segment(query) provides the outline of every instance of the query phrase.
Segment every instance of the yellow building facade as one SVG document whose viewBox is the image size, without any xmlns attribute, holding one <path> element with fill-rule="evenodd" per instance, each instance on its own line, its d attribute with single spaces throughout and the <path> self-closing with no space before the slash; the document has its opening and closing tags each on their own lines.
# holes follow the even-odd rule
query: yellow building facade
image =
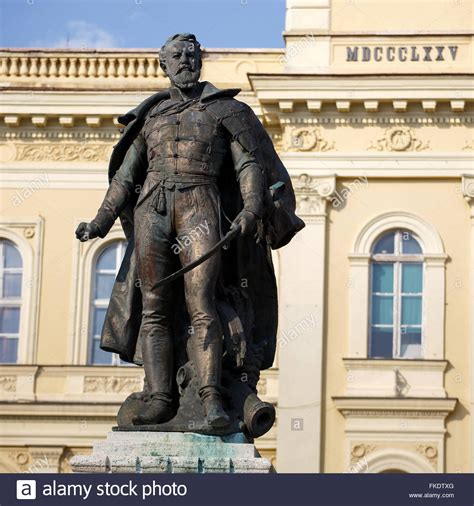
<svg viewBox="0 0 474 506">
<path fill-rule="evenodd" d="M 410 1 L 287 0 L 284 49 L 206 49 L 202 77 L 220 87 L 242 87 L 239 99 L 249 104 L 263 122 L 293 179 L 299 214 L 308 225 L 289 246 L 274 253 L 280 308 L 278 355 L 273 367 L 263 373 L 259 386 L 262 397 L 277 406 L 277 425 L 255 444 L 262 454 L 272 459 L 279 472 L 470 472 L 474 470 L 474 215 L 472 51 L 472 2 Z M 102 50 L 94 51 L 5 49 L 0 51 L 0 159 L 1 163 L 0 262 L 0 470 L 4 472 L 39 471 L 68 472 L 70 456 L 90 452 L 93 441 L 106 437 L 122 399 L 142 386 L 142 369 L 121 365 L 115 357 L 100 354 L 96 345 L 109 289 L 122 254 L 123 234 L 118 222 L 106 239 L 79 243 L 73 236 L 78 223 L 93 218 L 107 187 L 106 166 L 119 133 L 116 118 L 168 84 L 159 67 L 155 50 Z"/>
</svg>

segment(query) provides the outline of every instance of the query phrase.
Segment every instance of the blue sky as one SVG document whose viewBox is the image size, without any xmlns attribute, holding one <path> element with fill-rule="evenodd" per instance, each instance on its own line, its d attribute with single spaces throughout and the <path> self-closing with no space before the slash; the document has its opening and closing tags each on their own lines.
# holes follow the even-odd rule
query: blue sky
<svg viewBox="0 0 474 506">
<path fill-rule="evenodd" d="M 282 32 L 284 28 L 285 0 L 0 0 L 0 47 L 37 47 L 52 48 L 65 47 L 83 49 L 114 47 L 119 48 L 158 48 L 169 35 L 179 32 L 194 32 L 204 47 L 225 47 L 229 48 L 248 47 L 283 47 Z"/>
</svg>

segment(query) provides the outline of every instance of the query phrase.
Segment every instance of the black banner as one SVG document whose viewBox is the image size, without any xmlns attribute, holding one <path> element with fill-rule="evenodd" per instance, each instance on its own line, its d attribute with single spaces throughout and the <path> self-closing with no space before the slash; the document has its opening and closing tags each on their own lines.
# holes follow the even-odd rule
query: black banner
<svg viewBox="0 0 474 506">
<path fill-rule="evenodd" d="M 474 506 L 474 475 L 462 474 L 264 474 L 228 474 L 224 475 L 208 474 L 0 474 L 0 506 L 25 505 L 45 506 L 64 505 L 70 506 L 81 505 L 181 505 L 204 506 L 351 506 L 400 506 L 405 505 Z"/>
</svg>

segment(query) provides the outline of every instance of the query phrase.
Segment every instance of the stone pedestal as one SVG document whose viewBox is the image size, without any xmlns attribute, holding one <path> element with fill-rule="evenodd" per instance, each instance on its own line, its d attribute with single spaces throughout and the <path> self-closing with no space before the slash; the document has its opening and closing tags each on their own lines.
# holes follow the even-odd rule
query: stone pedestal
<svg viewBox="0 0 474 506">
<path fill-rule="evenodd" d="M 273 470 L 269 461 L 261 457 L 252 442 L 241 433 L 237 433 L 225 436 L 212 436 L 193 433 L 176 432 L 128 431 L 110 431 L 105 441 L 96 442 L 93 447 L 93 453 L 89 456 L 76 456 L 70 461 L 73 472 L 94 473 L 247 473 L 267 473 Z"/>
</svg>

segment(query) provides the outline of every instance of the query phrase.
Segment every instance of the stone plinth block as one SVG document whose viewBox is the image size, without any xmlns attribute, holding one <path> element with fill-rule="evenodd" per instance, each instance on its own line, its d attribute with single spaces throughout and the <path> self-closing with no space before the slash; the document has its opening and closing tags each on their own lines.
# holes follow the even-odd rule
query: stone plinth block
<svg viewBox="0 0 474 506">
<path fill-rule="evenodd" d="M 252 442 L 241 433 L 236 433 L 224 436 L 214 436 L 192 433 L 176 432 L 114 431 L 108 433 L 106 440 L 94 443 L 92 455 L 87 456 L 74 456 L 71 462 L 73 472 L 94 473 L 266 473 L 272 471 L 271 463 L 260 456 Z"/>
</svg>

